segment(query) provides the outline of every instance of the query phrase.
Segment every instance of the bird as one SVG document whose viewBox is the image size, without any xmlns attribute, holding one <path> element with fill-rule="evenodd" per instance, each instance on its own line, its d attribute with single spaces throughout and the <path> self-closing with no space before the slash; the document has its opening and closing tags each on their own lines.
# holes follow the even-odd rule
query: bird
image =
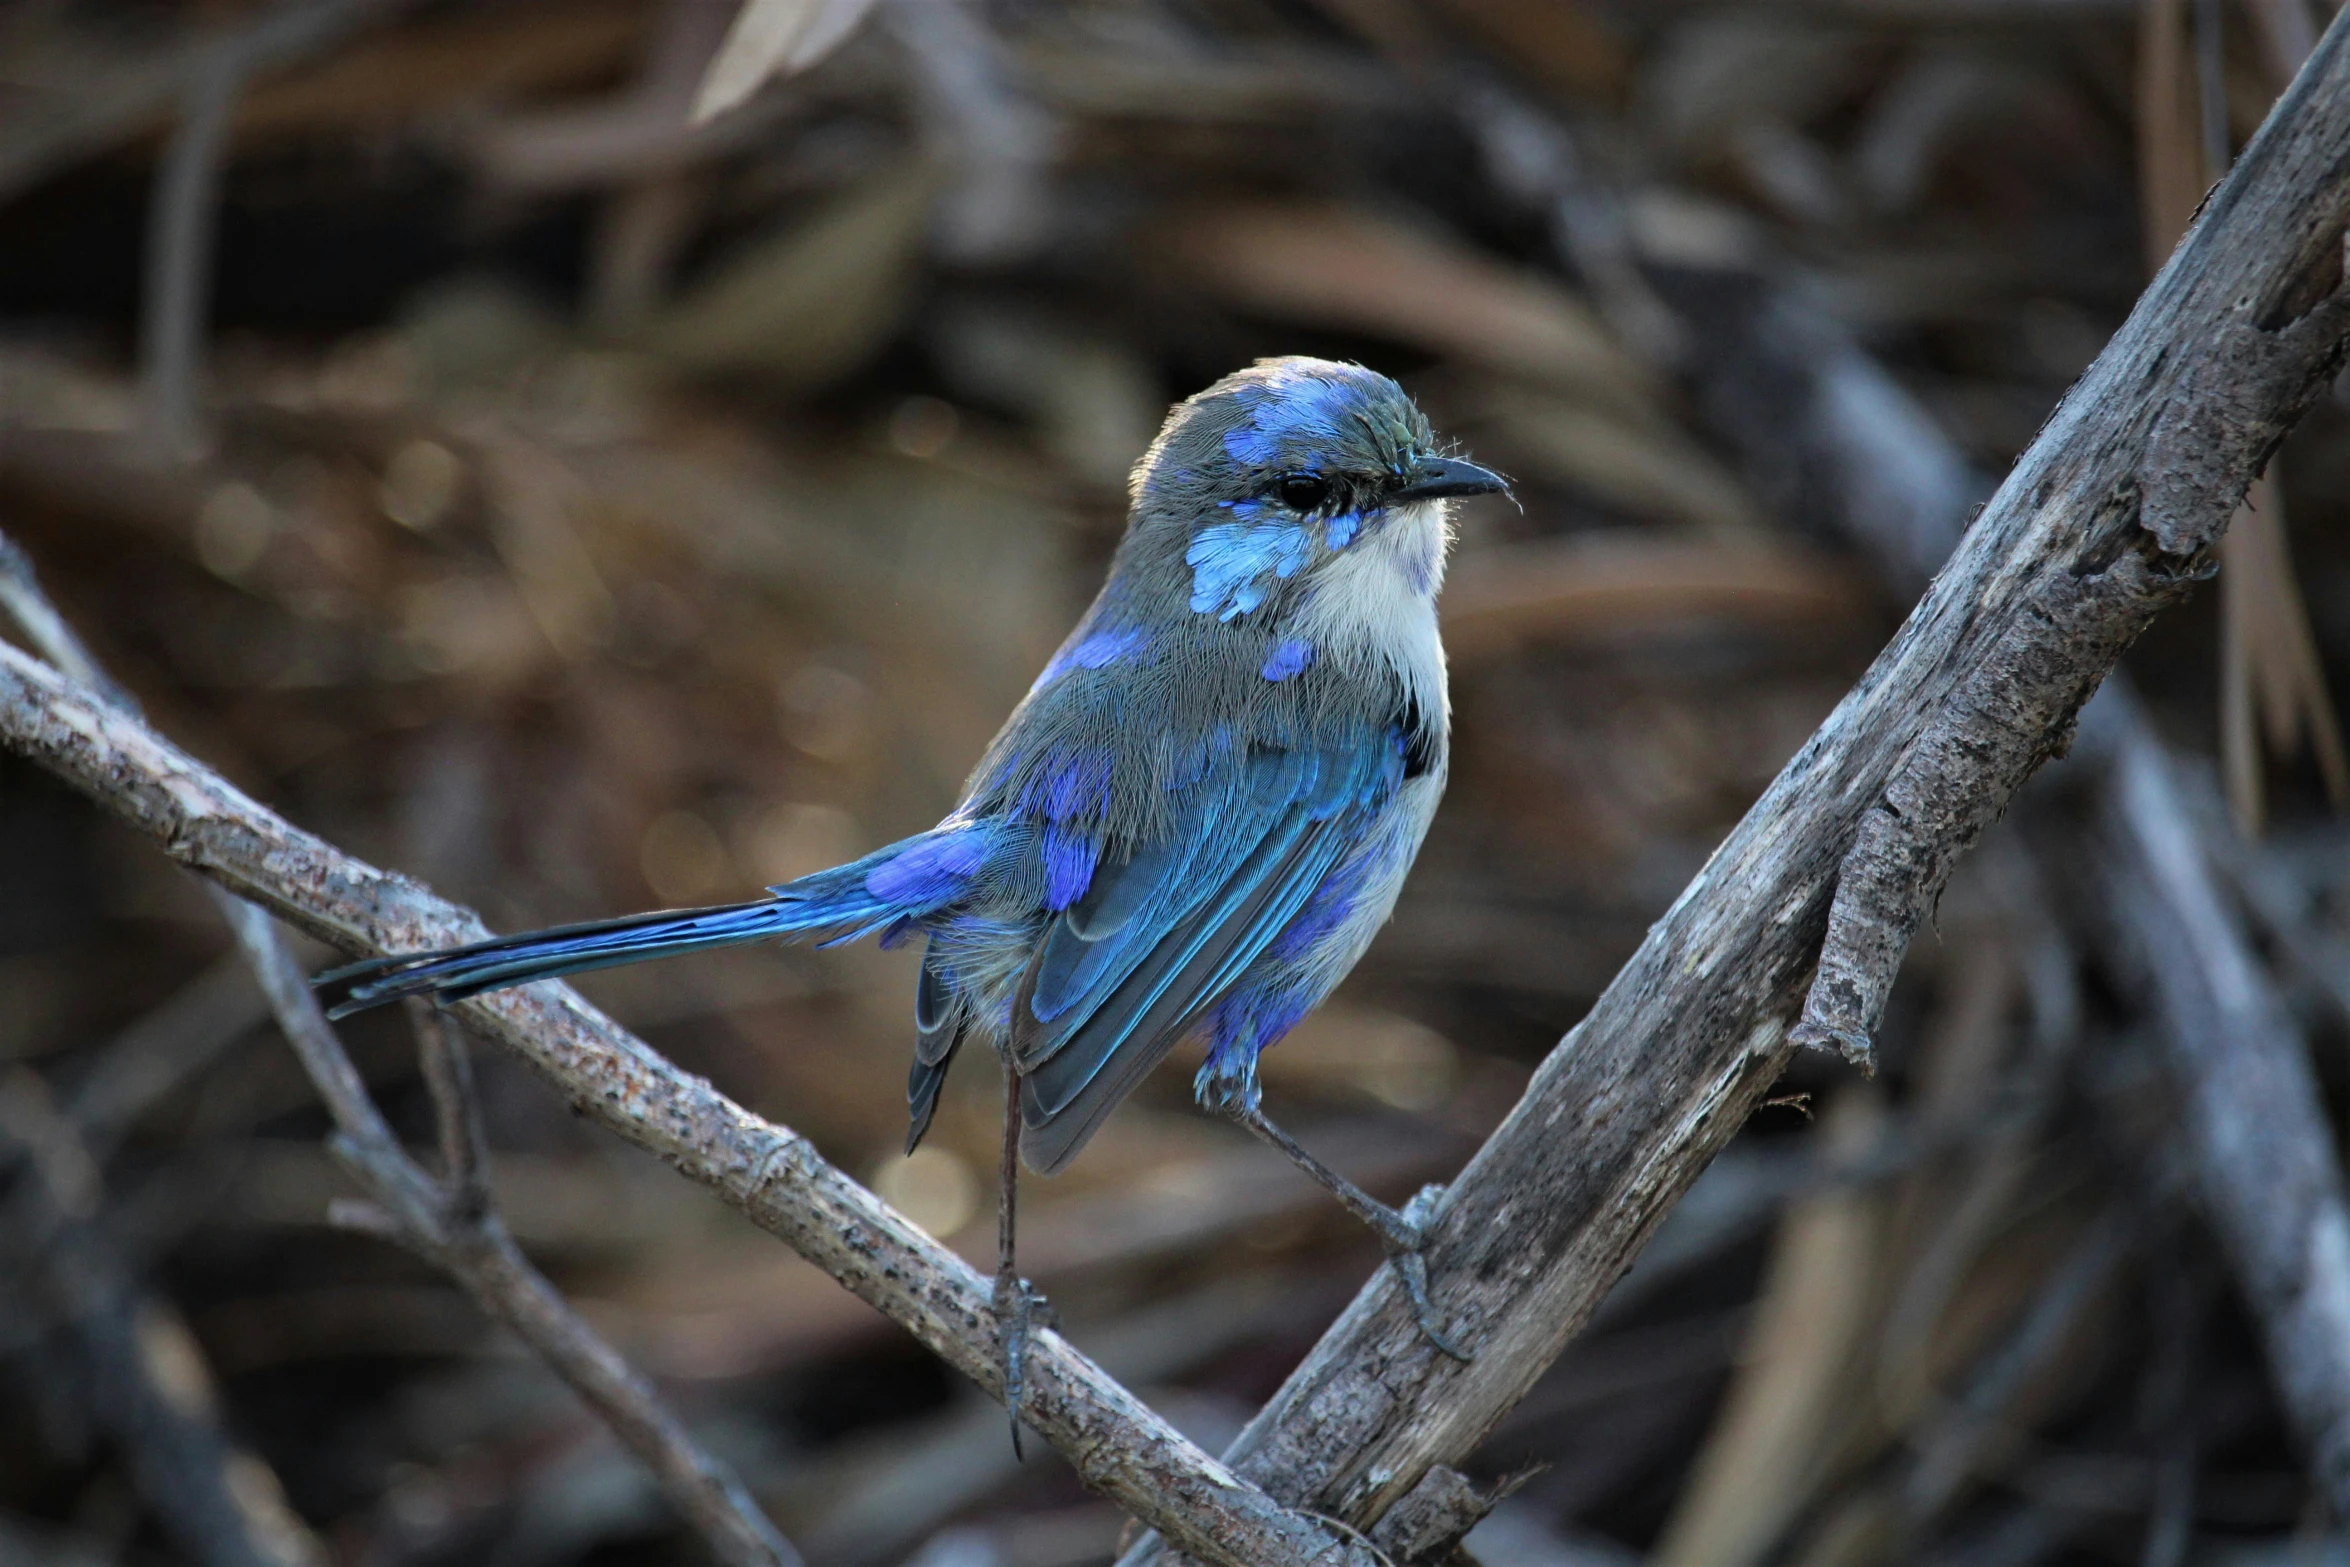
<svg viewBox="0 0 2350 1567">
<path fill-rule="evenodd" d="M 1204 1035 L 1195 1100 L 1280 1150 L 1375 1231 L 1429 1343 L 1465 1361 L 1429 1296 L 1418 1207 L 1394 1210 L 1329 1168 L 1263 1112 L 1258 1061 L 1355 967 L 1390 914 L 1447 782 L 1451 707 L 1436 605 L 1451 542 L 1454 498 L 1509 490 L 1506 478 L 1440 446 L 1426 417 L 1395 380 L 1357 364 L 1291 355 L 1258 361 L 1176 404 L 1129 478 L 1129 517 L 1101 590 L 984 752 L 955 806 L 936 827 L 735 905 L 644 913 L 358 963 L 319 977 L 335 1017 L 411 996 L 447 1003 L 508 986 L 670 955 L 783 937 L 927 943 L 915 992 L 908 1153 L 930 1128 L 950 1061 L 973 1042 L 998 1054 L 1006 1082 L 994 1306 L 1016 1444 L 1026 1344 L 1044 1303 L 1014 1264 L 1017 1173 L 1060 1171 L 1177 1042 Z"/>
</svg>

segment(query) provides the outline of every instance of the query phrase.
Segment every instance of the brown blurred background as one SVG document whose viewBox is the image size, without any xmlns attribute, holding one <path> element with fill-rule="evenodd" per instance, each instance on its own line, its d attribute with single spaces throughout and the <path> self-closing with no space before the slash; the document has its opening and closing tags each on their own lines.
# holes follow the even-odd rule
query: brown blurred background
<svg viewBox="0 0 2350 1567">
<path fill-rule="evenodd" d="M 1454 1171 L 1730 824 L 1866 665 L 1968 515 L 2121 318 L 2211 173 L 2274 96 L 2280 10 L 2102 0 L 881 0 L 833 53 L 705 124 L 687 118 L 730 0 L 305 1 L 336 24 L 271 55 L 237 86 L 216 158 L 192 143 L 207 47 L 284 21 L 260 4 L 20 0 L 0 13 L 0 522 L 159 727 L 296 823 L 520 927 L 747 894 L 929 825 L 1093 590 L 1123 521 L 1124 476 L 1171 401 L 1261 354 L 1319 352 L 1385 369 L 1520 496 L 1467 503 L 1445 615 L 1455 663 L 1455 781 L 1396 919 L 1334 1003 L 1267 1058 L 1269 1099 L 1315 1149 L 1391 1197 Z M 2350 1560 L 2306 1479 L 2254 1336 L 2177 1173 L 2139 997 L 2046 912 L 2066 901 L 2008 832 L 1964 868 L 1899 992 L 1875 1082 L 1808 1057 L 1474 1467 L 1525 1482 L 1470 1543 L 1487 1566 L 2296 1561 Z M 546 1371 L 404 1253 L 327 1226 L 326 1121 L 191 882 L 21 762 L 0 760 L 0 1066 L 61 1099 L 137 1049 L 172 1063 L 104 1167 L 103 1224 L 209 1366 L 224 1420 L 336 1562 L 532 1566 L 702 1559 L 629 1458 Z M 1109 1560 L 1121 1521 L 1049 1453 L 1014 1464 L 1000 1413 L 837 1286 L 649 1159 L 579 1126 L 519 1064 L 480 1055 L 500 1200 L 526 1247 L 733 1464 L 813 1563 L 1041 1567 Z M 1357 1226 L 1285 1166 L 1189 1107 L 1188 1069 L 1168 1068 L 1065 1177 L 1029 1188 L 1023 1255 L 1083 1346 L 1210 1448 L 1235 1432 L 1379 1260 Z M 2328 402 L 2290 443 L 2262 500 L 2276 549 L 2155 630 L 2130 665 L 2211 813 L 2252 855 L 2297 939 L 2260 938 L 2330 1090 L 2342 1090 L 2344 836 L 2325 803 L 2339 753 L 2324 681 L 2350 651 L 2350 419 Z M 922 1155 L 901 1159 L 913 954 L 781 948 L 588 977 L 591 998 L 976 1257 L 992 1253 L 993 1066 L 966 1061 Z M 0 1561 L 162 1563 L 177 1555 L 94 1407 L 93 1369 L 29 1281 L 31 1233 L 1 1241 Z M 367 1016 L 345 1035 L 396 1121 L 424 1139 L 430 1116 L 400 1019 Z M 173 194 L 214 219 L 210 284 L 170 303 Z M 2209 113 L 2151 93 L 2219 82 Z"/>
</svg>

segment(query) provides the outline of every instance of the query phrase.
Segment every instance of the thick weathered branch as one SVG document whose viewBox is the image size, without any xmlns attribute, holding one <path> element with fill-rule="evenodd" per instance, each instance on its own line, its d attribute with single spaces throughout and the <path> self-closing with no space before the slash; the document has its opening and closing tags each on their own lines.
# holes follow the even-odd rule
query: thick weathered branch
<svg viewBox="0 0 2350 1567">
<path fill-rule="evenodd" d="M 562 985 L 540 984 L 463 1003 L 470 1021 L 538 1067 L 579 1110 L 718 1192 L 999 1398 L 1002 1383 L 990 1287 L 974 1270 L 827 1162 L 800 1135 L 756 1117 L 653 1051 Z M 357 861 L 275 816 L 145 726 L 12 647 L 0 645 L 0 743 L 46 767 L 227 890 L 346 950 L 363 953 L 411 951 L 481 939 L 481 920 L 409 879 Z M 1372 1567 L 1370 1549 L 1236 1478 L 1052 1332 L 1041 1331 L 1030 1345 L 1022 1420 L 1062 1452 L 1090 1485 L 1205 1559 L 1245 1567 L 1303 1563 Z"/>
<path fill-rule="evenodd" d="M 1872 1037 L 1908 945 L 1956 864 L 2032 772 L 2068 744 L 2071 719 L 2153 613 L 2193 581 L 2191 573 L 2149 571 L 2141 556 L 2124 555 L 2108 570 L 2054 581 L 2038 602 L 2030 602 L 1958 689 L 1951 693 L 1863 818 L 1839 871 L 1819 967 L 1792 1038 L 1795 1043 L 1835 1049 L 1857 1065 L 1873 1068 Z"/>
<path fill-rule="evenodd" d="M 1892 645 L 1770 788 L 1533 1081 L 1519 1106 L 1454 1185 L 1436 1217 L 1429 1266 L 1438 1307 L 1479 1353 L 1466 1367 L 1429 1351 L 1383 1272 L 1226 1455 L 1272 1494 L 1365 1526 L 1439 1465 L 1464 1456 L 1584 1322 L 1672 1202 L 1740 1124 L 1785 1059 L 1787 1022 L 1816 964 L 1840 881 L 1851 883 L 1847 908 L 1897 932 L 1930 904 L 1950 853 L 1925 837 L 1896 838 L 1909 863 L 1878 868 L 1847 861 L 1870 816 L 1918 800 L 1937 808 L 1933 831 L 1965 836 L 1998 812 L 2032 761 L 2061 747 L 2074 709 L 2153 614 L 2187 588 L 2251 478 L 2338 365 L 2350 310 L 2340 286 L 2350 183 L 2350 45 L 2337 25 L 2123 328 L 2042 429 Z M 1872 1020 L 1879 1001 L 1856 990 L 1848 1014 Z M 1885 970 L 1864 952 L 1844 961 L 1868 976 Z"/>
</svg>

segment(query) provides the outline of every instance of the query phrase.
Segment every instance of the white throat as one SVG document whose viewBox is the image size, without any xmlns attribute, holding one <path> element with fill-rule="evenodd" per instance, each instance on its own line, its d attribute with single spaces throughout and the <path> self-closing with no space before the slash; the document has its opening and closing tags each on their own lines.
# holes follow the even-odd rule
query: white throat
<svg viewBox="0 0 2350 1567">
<path fill-rule="evenodd" d="M 1394 509 L 1346 549 L 1319 564 L 1309 597 L 1296 614 L 1294 632 L 1313 644 L 1318 659 L 1341 661 L 1357 667 L 1383 663 L 1391 669 L 1423 712 L 1450 722 L 1446 664 L 1435 609 L 1451 538 L 1446 501 L 1434 499 Z"/>
</svg>

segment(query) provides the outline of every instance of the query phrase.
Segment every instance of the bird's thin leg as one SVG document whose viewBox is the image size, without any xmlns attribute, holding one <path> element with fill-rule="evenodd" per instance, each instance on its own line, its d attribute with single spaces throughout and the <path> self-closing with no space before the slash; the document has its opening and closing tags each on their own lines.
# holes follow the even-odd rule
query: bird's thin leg
<svg viewBox="0 0 2350 1567">
<path fill-rule="evenodd" d="M 1258 1106 L 1237 1097 L 1223 1108 L 1226 1115 L 1281 1152 L 1376 1232 L 1404 1288 L 1419 1327 L 1434 1347 L 1456 1360 L 1466 1363 L 1474 1358 L 1444 1333 L 1429 1294 L 1424 1256 L 1425 1233 L 1409 1212 L 1401 1212 L 1380 1202 L 1321 1161 L 1289 1134 L 1269 1120 Z"/>
<path fill-rule="evenodd" d="M 999 1180 L 999 1257 L 992 1304 L 998 1322 L 1004 1371 L 1005 1402 L 1011 1423 L 1011 1439 L 1016 1460 L 1024 1459 L 1020 1430 L 1026 1351 L 1039 1299 L 1016 1269 L 1016 1214 L 1021 1124 L 1020 1073 L 1008 1059 L 1005 1066 L 1006 1112 Z"/>
</svg>

